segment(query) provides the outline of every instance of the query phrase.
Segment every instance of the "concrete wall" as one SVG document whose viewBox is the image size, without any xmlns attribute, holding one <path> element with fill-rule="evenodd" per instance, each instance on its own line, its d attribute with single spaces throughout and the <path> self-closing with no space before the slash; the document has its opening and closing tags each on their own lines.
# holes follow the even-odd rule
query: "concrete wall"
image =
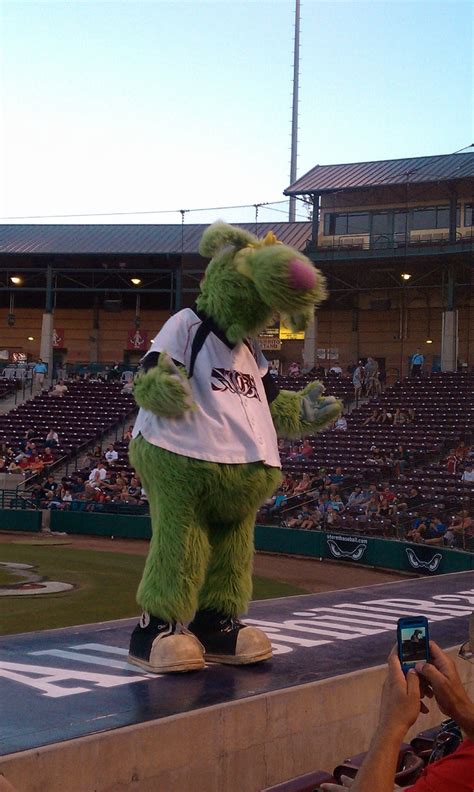
<svg viewBox="0 0 474 792">
<path fill-rule="evenodd" d="M 385 675 L 385 667 L 380 666 L 319 682 L 312 683 L 201 710 L 12 755 L 0 759 L 0 770 L 22 792 L 158 792 L 253 792 L 315 769 L 331 770 L 346 757 L 366 749 L 377 724 L 380 693 Z M 407 742 L 420 731 L 440 723 L 444 718 L 435 704 L 430 703 L 431 714 L 420 717 L 407 736 Z M 470 694 L 474 698 L 474 667 L 458 659 L 459 672 Z M 457 648 L 449 651 L 454 658 Z"/>
<path fill-rule="evenodd" d="M 337 348 L 343 369 L 358 356 L 386 357 L 386 367 L 398 371 L 402 365 L 405 374 L 408 366 L 408 359 L 418 346 L 422 347 L 427 359 L 427 366 L 431 367 L 433 356 L 441 355 L 441 321 L 442 309 L 441 294 L 431 289 L 428 308 L 426 292 L 408 291 L 406 316 L 402 329 L 404 338 L 400 339 L 400 293 L 388 290 L 362 293 L 358 315 L 358 329 L 353 332 L 353 313 L 336 307 L 335 299 L 331 299 L 317 311 L 316 348 Z M 125 310 L 119 313 L 99 312 L 98 328 L 94 329 L 93 310 L 57 309 L 54 316 L 54 327 L 64 329 L 65 360 L 71 363 L 95 360 L 96 350 L 98 362 L 122 361 L 126 351 L 128 335 L 134 324 L 134 312 Z M 40 353 L 42 310 L 19 308 L 15 313 L 16 321 L 13 327 L 6 326 L 7 309 L 0 310 L 0 326 L 2 330 L 1 348 L 28 353 L 31 359 L 36 359 Z M 466 294 L 460 294 L 458 310 L 459 332 L 459 360 L 474 366 L 474 300 Z M 283 341 L 279 353 L 266 352 L 267 357 L 281 359 L 285 371 L 293 360 L 303 363 L 303 341 Z M 147 332 L 150 341 L 170 315 L 167 311 L 143 311 L 141 315 L 141 332 Z M 386 311 L 371 310 L 370 304 L 373 299 L 391 299 L 391 308 Z M 428 334 L 434 343 L 425 345 Z M 326 367 L 334 361 L 321 361 Z M 27 341 L 29 335 L 34 336 L 34 341 Z M 137 352 L 134 357 L 138 359 L 143 353 Z"/>
</svg>

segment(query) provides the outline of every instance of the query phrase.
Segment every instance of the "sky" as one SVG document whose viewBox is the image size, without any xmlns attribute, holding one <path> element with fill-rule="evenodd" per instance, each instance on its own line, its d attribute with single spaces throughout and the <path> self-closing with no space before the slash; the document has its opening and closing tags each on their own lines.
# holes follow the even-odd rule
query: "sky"
<svg viewBox="0 0 474 792">
<path fill-rule="evenodd" d="M 294 19 L 294 0 L 194 2 L 59 0 L 55 2 L 0 0 L 0 223 L 15 222 L 8 217 L 42 216 L 30 222 L 91 222 L 172 223 L 182 221 L 179 211 L 212 207 L 211 211 L 185 212 L 185 222 L 211 222 L 219 217 L 231 221 L 255 220 L 255 208 L 224 210 L 215 207 L 284 201 L 283 190 L 289 185 Z M 473 143 L 473 4 L 464 0 L 347 1 L 301 0 L 301 14 L 298 177 L 316 165 L 449 153 Z M 280 221 L 288 218 L 285 202 L 258 210 L 259 221 Z M 160 210 L 161 214 L 109 214 Z M 305 220 L 305 207 L 298 205 L 298 217 Z M 76 214 L 69 218 L 43 216 Z M 78 215 L 104 213 L 93 218 Z"/>
</svg>

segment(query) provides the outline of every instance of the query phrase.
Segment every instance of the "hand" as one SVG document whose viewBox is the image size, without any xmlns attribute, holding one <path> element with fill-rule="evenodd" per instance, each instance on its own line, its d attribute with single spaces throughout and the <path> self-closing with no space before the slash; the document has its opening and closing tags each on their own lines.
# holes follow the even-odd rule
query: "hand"
<svg viewBox="0 0 474 792">
<path fill-rule="evenodd" d="M 191 386 L 184 371 L 180 369 L 166 353 L 162 352 L 159 357 L 157 366 L 150 369 L 145 373 L 140 375 L 135 382 L 134 395 L 139 406 L 159 416 L 167 418 L 177 418 L 182 416 L 189 410 L 196 409 L 193 400 Z"/>
<path fill-rule="evenodd" d="M 315 431 L 323 428 L 330 424 L 339 417 L 343 409 L 342 403 L 333 396 L 323 397 L 324 389 L 322 383 L 315 381 L 306 386 L 299 394 L 301 397 L 301 419 L 306 422 L 312 424 Z"/>
<path fill-rule="evenodd" d="M 474 704 L 470 699 L 461 681 L 454 662 L 434 641 L 430 641 L 431 662 L 417 665 L 416 670 L 423 680 L 422 687 L 423 695 L 434 696 L 440 709 L 444 714 L 456 721 L 466 734 L 469 739 L 474 740 Z"/>
<path fill-rule="evenodd" d="M 352 787 L 355 779 L 353 779 L 343 775 L 341 775 L 341 784 L 328 783 L 328 782 L 321 784 L 320 789 L 324 792 L 344 792 Z"/>
<path fill-rule="evenodd" d="M 341 777 L 341 784 L 327 783 L 323 783 L 319 788 L 324 792 L 346 792 L 347 789 L 351 789 L 354 784 L 356 779 L 353 779 L 343 775 Z M 394 785 L 393 792 L 399 792 L 402 788 L 397 785 Z"/>
<path fill-rule="evenodd" d="M 388 658 L 388 672 L 383 689 L 380 709 L 379 726 L 390 731 L 398 731 L 402 738 L 410 727 L 416 720 L 420 712 L 420 685 L 418 675 L 412 668 L 405 677 L 398 658 L 395 646 Z"/>
</svg>

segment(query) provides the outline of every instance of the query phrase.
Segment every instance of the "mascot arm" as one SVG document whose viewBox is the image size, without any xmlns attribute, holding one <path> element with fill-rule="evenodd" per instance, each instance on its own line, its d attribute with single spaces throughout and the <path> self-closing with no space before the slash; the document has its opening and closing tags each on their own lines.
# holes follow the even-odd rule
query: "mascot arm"
<svg viewBox="0 0 474 792">
<path fill-rule="evenodd" d="M 297 439 L 321 431 L 336 420 L 343 410 L 343 404 L 333 396 L 323 397 L 324 387 L 320 382 L 313 382 L 298 392 L 281 390 L 276 398 L 270 403 L 270 409 L 274 425 L 278 436 L 290 439 Z"/>
<path fill-rule="evenodd" d="M 193 401 L 192 390 L 184 368 L 173 361 L 167 353 L 161 352 L 158 357 L 156 365 L 140 374 L 136 381 L 134 388 L 134 396 L 138 405 L 158 416 L 168 418 L 176 418 L 181 417 L 195 406 Z"/>
</svg>

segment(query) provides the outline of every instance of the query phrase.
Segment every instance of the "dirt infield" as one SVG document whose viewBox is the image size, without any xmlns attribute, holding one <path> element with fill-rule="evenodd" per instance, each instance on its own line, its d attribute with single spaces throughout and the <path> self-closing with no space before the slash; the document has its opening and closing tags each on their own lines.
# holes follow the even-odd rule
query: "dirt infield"
<svg viewBox="0 0 474 792">
<path fill-rule="evenodd" d="M 343 564 L 327 560 L 322 561 L 278 554 L 257 553 L 255 557 L 254 572 L 258 575 L 298 586 L 312 592 L 332 591 L 405 579 L 410 576 L 388 571 L 380 571 L 349 564 Z M 108 552 L 120 552 L 145 556 L 148 550 L 148 540 L 115 539 L 87 536 L 44 534 L 24 534 L 2 533 L 0 537 L 0 542 L 32 543 L 44 545 L 63 544 L 80 548 Z"/>
</svg>

